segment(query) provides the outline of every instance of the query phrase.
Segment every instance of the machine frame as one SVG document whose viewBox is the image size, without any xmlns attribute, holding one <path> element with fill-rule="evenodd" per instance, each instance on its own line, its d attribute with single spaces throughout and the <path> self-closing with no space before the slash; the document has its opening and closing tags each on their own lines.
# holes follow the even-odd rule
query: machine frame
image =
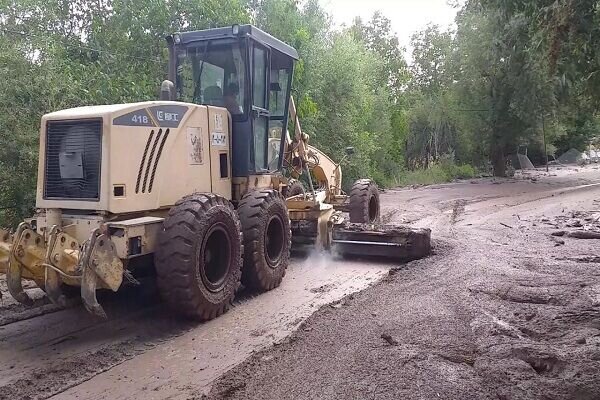
<svg viewBox="0 0 600 400">
<path fill-rule="evenodd" d="M 95 315 L 107 317 L 96 298 L 96 289 L 118 290 L 124 282 L 137 283 L 130 272 L 153 256 L 163 286 L 170 286 L 171 273 L 177 282 L 164 293 L 175 308 L 185 305 L 185 314 L 201 319 L 211 319 L 225 312 L 241 280 L 263 291 L 279 286 L 288 264 L 290 241 L 328 251 L 336 242 L 353 254 L 363 254 L 362 247 L 369 247 L 370 253 L 394 257 L 406 243 L 392 240 L 384 234 L 346 229 L 348 222 L 366 223 L 371 228 L 379 216 L 379 197 L 376 185 L 369 180 L 357 180 L 348 196 L 342 190 L 342 166 L 309 143 L 309 135 L 302 131 L 291 92 L 294 61 L 299 58 L 295 49 L 250 25 L 236 25 L 203 31 L 177 33 L 168 37 L 170 79 L 161 85 L 161 101 L 74 108 L 47 114 L 42 118 L 36 208 L 34 217 L 21 223 L 14 233 L 0 229 L 0 273 L 6 273 L 9 293 L 22 304 L 33 304 L 22 285 L 23 278 L 35 281 L 55 304 L 66 305 L 65 286 L 80 287 L 84 306 Z M 231 111 L 218 102 L 225 99 L 223 87 L 235 74 L 214 81 L 222 86 L 200 87 L 210 44 L 236 44 L 243 50 L 244 74 L 243 112 Z M 195 104 L 178 101 L 179 55 L 194 47 L 196 65 L 191 68 Z M 202 258 L 195 262 L 213 265 L 220 256 L 235 270 L 225 285 L 217 272 L 189 264 L 190 256 L 182 259 L 179 247 L 193 242 L 202 249 Z M 264 54 L 263 99 L 257 106 L 254 100 L 261 82 L 255 80 L 255 49 Z M 304 193 L 284 198 L 291 180 L 303 175 L 309 187 Z M 272 115 L 270 92 L 286 90 L 282 115 Z M 176 293 L 182 285 L 197 285 L 197 272 L 210 283 L 204 288 L 192 288 L 196 297 L 189 300 L 188 293 Z M 263 168 L 257 168 L 257 131 L 264 140 Z M 269 168 L 269 145 L 279 140 L 276 167 Z M 270 121 L 278 121 L 281 130 L 269 137 Z M 281 69 L 288 73 L 285 90 L 280 84 Z M 228 255 L 222 255 L 222 246 L 238 246 Z M 271 79 L 274 64 L 278 69 L 276 82 Z M 229 238 L 226 245 L 211 237 Z M 56 181 L 60 190 L 47 190 Z M 214 226 L 206 227 L 204 222 L 215 220 Z M 290 134 L 288 119 L 294 121 Z M 211 236 L 197 238 L 198 232 Z M 231 66 L 234 60 L 222 59 Z M 214 96 L 207 100 L 209 90 Z"/>
</svg>

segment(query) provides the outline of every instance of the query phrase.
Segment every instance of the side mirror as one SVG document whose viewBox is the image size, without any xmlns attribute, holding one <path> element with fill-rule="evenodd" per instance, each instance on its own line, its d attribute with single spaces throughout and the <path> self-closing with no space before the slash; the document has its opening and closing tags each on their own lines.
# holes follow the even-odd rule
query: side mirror
<svg viewBox="0 0 600 400">
<path fill-rule="evenodd" d="M 160 100 L 166 101 L 170 101 L 174 100 L 174 83 L 169 80 L 164 80 L 161 85 L 160 92 Z"/>
<path fill-rule="evenodd" d="M 353 147 L 346 147 L 345 152 L 347 156 L 351 156 L 351 155 L 355 154 L 355 148 Z"/>
</svg>

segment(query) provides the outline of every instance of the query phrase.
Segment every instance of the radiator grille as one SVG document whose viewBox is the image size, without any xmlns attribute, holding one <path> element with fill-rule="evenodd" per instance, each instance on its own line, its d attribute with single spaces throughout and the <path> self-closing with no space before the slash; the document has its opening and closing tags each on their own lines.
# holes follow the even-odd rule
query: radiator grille
<svg viewBox="0 0 600 400">
<path fill-rule="evenodd" d="M 99 200 L 102 138 L 102 119 L 88 120 L 49 121 L 47 125 L 46 142 L 45 175 L 44 197 L 48 199 L 70 199 Z"/>
</svg>

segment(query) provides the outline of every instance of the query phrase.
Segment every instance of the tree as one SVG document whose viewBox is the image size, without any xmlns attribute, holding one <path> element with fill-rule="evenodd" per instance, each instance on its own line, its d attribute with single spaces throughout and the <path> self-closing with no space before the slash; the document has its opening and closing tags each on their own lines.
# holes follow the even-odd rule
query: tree
<svg viewBox="0 0 600 400">
<path fill-rule="evenodd" d="M 503 8 L 492 8 L 475 0 L 466 4 L 458 15 L 457 48 L 457 59 L 461 62 L 457 79 L 462 95 L 463 108 L 481 110 L 472 116 L 483 120 L 485 139 L 495 176 L 505 176 L 506 155 L 516 151 L 518 145 L 539 135 L 539 124 L 543 116 L 553 109 L 555 100 L 552 84 L 548 82 L 546 70 L 536 54 L 531 22 L 520 13 L 512 14 Z"/>
<path fill-rule="evenodd" d="M 84 105 L 120 103 L 156 99 L 160 83 L 166 74 L 167 56 L 164 38 L 167 34 L 186 29 L 197 29 L 250 21 L 245 1 L 191 0 L 153 1 L 135 0 L 61 0 L 54 2 L 35 0 L 21 1 L 3 0 L 0 12 L 0 106 L 9 111 L 0 115 L 0 169 L 0 225 L 12 226 L 31 215 L 34 204 L 37 169 L 38 134 L 41 115 L 52 111 Z"/>
<path fill-rule="evenodd" d="M 382 86 L 386 85 L 389 89 L 392 97 L 392 101 L 398 102 L 407 83 L 409 78 L 408 67 L 403 54 L 404 49 L 400 47 L 399 41 L 396 35 L 392 30 L 391 21 L 379 12 L 375 12 L 370 21 L 365 24 L 360 18 L 356 18 L 353 25 L 350 27 L 350 31 L 354 38 L 364 43 L 367 49 L 375 53 L 384 61 L 382 70 L 378 71 L 378 84 Z"/>
</svg>

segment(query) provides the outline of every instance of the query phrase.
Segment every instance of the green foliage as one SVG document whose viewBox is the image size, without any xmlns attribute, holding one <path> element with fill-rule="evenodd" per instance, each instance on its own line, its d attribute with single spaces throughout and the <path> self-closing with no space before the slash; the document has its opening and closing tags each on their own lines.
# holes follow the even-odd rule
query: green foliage
<svg viewBox="0 0 600 400">
<path fill-rule="evenodd" d="M 538 160 L 543 160 L 543 134 L 549 148 L 562 152 L 574 147 L 582 149 L 597 132 L 595 123 L 599 96 L 595 80 L 600 69 L 597 55 L 600 45 L 598 38 L 598 1 L 572 2 L 537 0 L 518 1 L 490 0 L 469 0 L 462 5 L 456 20 L 456 33 L 442 32 L 433 25 L 413 36 L 413 64 L 411 68 L 413 79 L 409 86 L 410 110 L 410 130 L 406 153 L 409 167 L 426 166 L 442 154 L 453 150 L 460 162 L 473 163 L 482 167 L 491 162 L 495 175 L 505 175 L 506 156 L 516 153 L 519 147 L 528 146 L 532 154 L 539 154 Z"/>
<path fill-rule="evenodd" d="M 406 61 L 403 54 L 403 49 L 400 48 L 398 39 L 391 27 L 391 21 L 379 12 L 375 12 L 371 20 L 366 24 L 358 17 L 350 28 L 350 32 L 354 39 L 363 43 L 367 49 L 378 55 L 383 62 L 376 64 L 373 72 L 377 75 L 377 79 L 380 86 L 387 86 L 394 102 L 396 102 L 401 98 L 403 89 L 410 78 Z"/>
<path fill-rule="evenodd" d="M 452 58 L 455 44 L 452 38 L 452 30 L 441 31 L 439 26 L 435 25 L 429 25 L 425 30 L 415 33 L 411 38 L 413 62 L 410 69 L 411 74 L 410 87 L 414 90 L 424 93 L 434 95 L 449 88 L 453 81 Z"/>
<path fill-rule="evenodd" d="M 200 29 L 218 25 L 248 22 L 250 18 L 244 1 L 194 0 L 151 1 L 141 0 L 63 0 L 52 2 L 37 0 L 2 0 L 0 8 L 0 110 L 0 132 L 0 206 L 0 226 L 7 225 L 12 226 L 32 214 L 35 198 L 40 120 L 44 113 L 78 106 L 130 102 L 157 99 L 159 83 L 165 78 L 167 54 L 164 39 L 165 35 L 184 29 Z"/>
<path fill-rule="evenodd" d="M 130 102 L 157 99 L 159 83 L 165 78 L 167 57 L 164 36 L 174 32 L 251 22 L 296 48 L 301 56 L 294 74 L 293 91 L 304 130 L 311 135 L 311 142 L 337 160 L 343 157 L 345 146 L 356 147 L 356 154 L 344 167 L 344 186 L 359 177 L 371 177 L 383 186 L 412 183 L 433 183 L 474 176 L 473 164 L 482 169 L 492 162 L 495 174 L 504 175 L 505 157 L 524 145 L 543 160 L 542 131 L 552 151 L 560 153 L 572 147 L 582 150 L 600 131 L 600 6 L 598 0 L 572 1 L 536 0 L 469 0 L 461 3 L 454 32 L 432 25 L 412 36 L 412 64 L 408 66 L 389 19 L 376 12 L 369 21 L 356 20 L 349 28 L 335 29 L 317 0 L 57 0 L 0 0 L 0 165 L 0 225 L 13 225 L 32 212 L 35 195 L 39 125 L 42 114 L 76 106 Z"/>
<path fill-rule="evenodd" d="M 456 164 L 448 158 L 446 158 L 431 165 L 427 168 L 418 169 L 404 172 L 398 176 L 395 182 L 396 186 L 427 185 L 444 183 L 459 179 L 470 179 L 476 177 L 478 174 L 477 170 L 469 164 L 461 165 Z"/>
<path fill-rule="evenodd" d="M 341 33 L 334 36 L 331 44 L 314 66 L 307 78 L 312 87 L 309 95 L 317 105 L 317 112 L 311 115 L 306 115 L 303 121 L 303 129 L 311 135 L 311 141 L 335 159 L 341 159 L 345 147 L 351 145 L 356 147 L 357 155 L 346 174 L 350 178 L 361 176 L 370 176 L 373 162 L 372 157 L 376 148 L 375 144 L 381 129 L 387 129 L 380 125 L 374 126 L 372 116 L 376 111 L 376 105 L 380 104 L 373 89 L 374 84 L 371 65 L 377 62 L 375 55 L 367 51 L 349 35 Z M 383 94 L 383 102 L 387 104 L 387 98 Z"/>
</svg>

